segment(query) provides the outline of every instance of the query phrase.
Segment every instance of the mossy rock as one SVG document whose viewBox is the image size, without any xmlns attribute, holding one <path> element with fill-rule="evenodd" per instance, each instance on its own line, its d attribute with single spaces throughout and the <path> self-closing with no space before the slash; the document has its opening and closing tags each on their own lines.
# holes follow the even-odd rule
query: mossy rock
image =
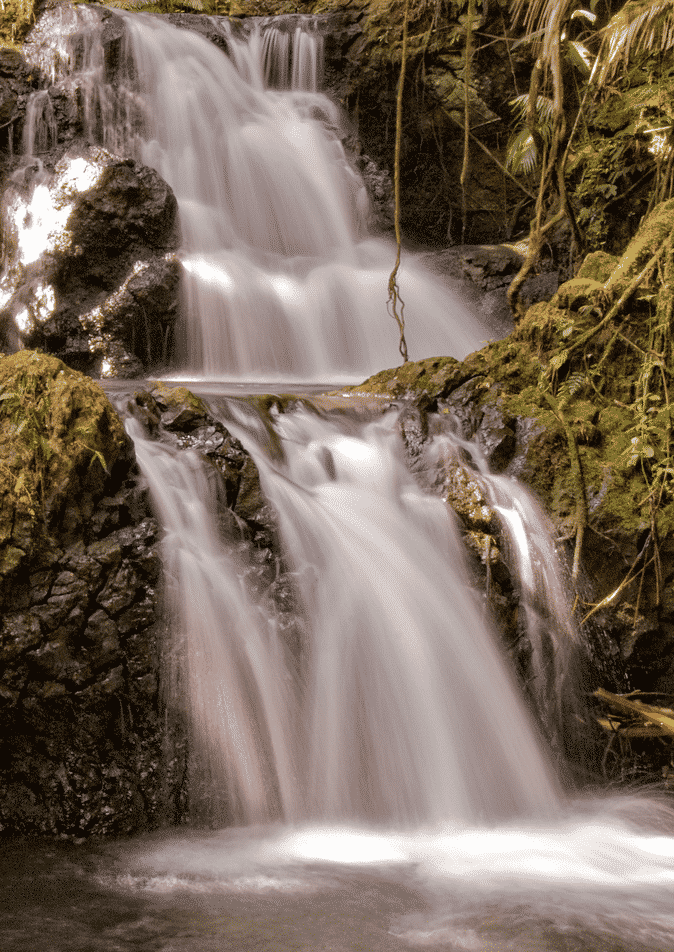
<svg viewBox="0 0 674 952">
<path fill-rule="evenodd" d="M 648 217 L 644 220 L 635 236 L 630 242 L 618 262 L 610 279 L 612 285 L 626 284 L 639 273 L 649 260 L 658 250 L 674 229 L 674 198 L 658 204 Z"/>
<path fill-rule="evenodd" d="M 170 387 L 162 382 L 153 382 L 151 393 L 157 402 L 161 406 L 166 409 L 187 406 L 199 412 L 206 413 L 206 407 L 203 401 L 184 386 Z"/>
<path fill-rule="evenodd" d="M 0 575 L 15 570 L 22 558 L 16 550 L 29 554 L 39 534 L 55 527 L 64 536 L 77 528 L 81 520 L 90 516 L 96 501 L 104 494 L 112 469 L 128 447 L 128 441 L 120 419 L 103 391 L 94 381 L 72 370 L 56 358 L 33 351 L 25 350 L 0 359 Z"/>
<path fill-rule="evenodd" d="M 349 388 L 349 392 L 353 393 L 377 395 L 394 398 L 406 397 L 418 397 L 425 391 L 436 397 L 441 397 L 450 392 L 473 375 L 466 365 L 451 357 L 447 356 L 415 361 L 408 361 L 399 367 L 387 369 L 372 376 L 356 387 Z"/>
<path fill-rule="evenodd" d="M 595 303 L 597 295 L 602 289 L 603 285 L 599 281 L 589 278 L 577 277 L 562 284 L 551 300 L 549 305 L 561 309 L 569 309 L 573 311 L 577 311 L 584 306 Z"/>
<path fill-rule="evenodd" d="M 591 253 L 586 256 L 576 276 L 579 279 L 588 279 L 596 282 L 603 283 L 608 280 L 620 261 L 618 257 L 603 251 L 597 251 Z"/>
</svg>

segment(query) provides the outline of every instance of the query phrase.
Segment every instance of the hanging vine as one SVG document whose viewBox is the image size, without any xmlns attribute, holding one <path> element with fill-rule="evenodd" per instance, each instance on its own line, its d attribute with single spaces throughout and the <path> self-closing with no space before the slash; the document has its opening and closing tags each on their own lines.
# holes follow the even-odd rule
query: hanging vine
<svg viewBox="0 0 674 952">
<path fill-rule="evenodd" d="M 466 191 L 466 184 L 469 170 L 470 146 L 470 94 L 473 24 L 475 13 L 475 0 L 469 0 L 466 28 L 464 71 L 464 141 L 462 169 L 460 179 L 462 194 L 462 244 L 466 241 L 467 198 Z"/>
<path fill-rule="evenodd" d="M 401 260 L 401 251 L 402 243 L 400 221 L 400 159 L 402 139 L 402 105 L 407 53 L 407 45 L 409 0 L 405 0 L 402 40 L 401 64 L 397 95 L 395 152 L 394 159 L 394 222 L 396 241 L 396 258 L 395 265 L 389 277 L 388 288 L 389 295 L 387 305 L 390 313 L 397 323 L 399 331 L 399 351 L 405 363 L 409 360 L 405 335 L 404 302 L 400 294 L 397 278 Z"/>
</svg>

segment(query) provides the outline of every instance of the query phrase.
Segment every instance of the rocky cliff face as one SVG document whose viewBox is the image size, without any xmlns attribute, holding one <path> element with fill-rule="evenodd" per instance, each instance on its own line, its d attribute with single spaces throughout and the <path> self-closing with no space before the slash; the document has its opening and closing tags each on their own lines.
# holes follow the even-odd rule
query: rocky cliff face
<svg viewBox="0 0 674 952">
<path fill-rule="evenodd" d="M 0 530 L 0 603 L 3 615 L 0 638 L 0 825 L 5 830 L 75 836 L 126 832 L 156 823 L 170 813 L 171 790 L 178 781 L 158 771 L 164 742 L 159 712 L 157 672 L 157 595 L 160 571 L 156 523 L 151 516 L 129 444 L 118 416 L 98 386 L 55 359 L 26 350 L 0 360 L 2 453 L 2 526 Z"/>
<path fill-rule="evenodd" d="M 0 833 L 48 834 L 66 837 L 123 834 L 178 823 L 198 813 L 209 794 L 191 783 L 192 767 L 185 725 L 179 712 L 165 709 L 161 683 L 162 651 L 168 641 L 162 607 L 161 539 L 145 486 L 117 413 L 97 384 L 52 357 L 25 350 L 0 360 L 0 488 L 1 494 L 0 553 Z M 183 389 L 156 388 L 125 397 L 128 408 L 154 437 L 201 454 L 220 484 L 222 529 L 245 551 L 246 579 L 261 600 L 274 605 L 280 631 L 296 656 L 301 651 L 301 625 L 295 613 L 290 578 L 281 570 L 274 517 L 260 491 L 257 469 L 241 445 L 208 413 L 203 403 Z"/>
</svg>

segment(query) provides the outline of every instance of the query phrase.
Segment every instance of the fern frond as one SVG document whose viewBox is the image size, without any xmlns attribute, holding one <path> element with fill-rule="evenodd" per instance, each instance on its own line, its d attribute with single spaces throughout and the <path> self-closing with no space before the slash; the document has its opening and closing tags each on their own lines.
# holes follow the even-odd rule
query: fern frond
<svg viewBox="0 0 674 952">
<path fill-rule="evenodd" d="M 596 24 L 597 17 L 596 13 L 588 10 L 583 9 L 579 9 L 574 11 L 571 15 L 570 20 L 579 19 L 585 19 L 592 25 Z"/>
<path fill-rule="evenodd" d="M 568 350 L 564 350 L 553 355 L 550 361 L 550 366 L 553 371 L 557 371 L 565 364 L 568 359 L 569 354 Z"/>
<path fill-rule="evenodd" d="M 539 163 L 539 157 L 533 137 L 529 130 L 523 129 L 517 134 L 508 147 L 505 163 L 506 168 L 514 174 L 523 174 L 528 175 L 532 173 Z"/>
<path fill-rule="evenodd" d="M 582 391 L 587 381 L 586 375 L 582 372 L 572 372 L 566 380 L 564 386 L 568 393 L 568 394 L 572 396 Z"/>
<path fill-rule="evenodd" d="M 560 22 L 564 22 L 575 4 L 575 0 L 524 0 L 516 0 L 513 7 L 511 20 L 514 26 L 522 22 L 528 35 L 539 33 L 542 39 L 535 44 L 539 48 L 544 46 L 547 38 L 549 24 L 554 17 Z"/>
<path fill-rule="evenodd" d="M 536 109 L 538 122 L 543 125 L 551 122 L 553 117 L 554 104 L 552 99 L 546 96 L 537 96 Z M 521 94 L 510 101 L 510 104 L 520 120 L 524 120 L 526 118 L 529 96 L 528 94 Z"/>
<path fill-rule="evenodd" d="M 666 52 L 674 47 L 674 0 L 628 0 L 621 10 L 613 16 L 603 31 L 602 41 L 593 75 L 594 80 L 599 87 L 612 78 L 621 67 L 627 66 L 631 58 L 643 53 Z"/>
</svg>

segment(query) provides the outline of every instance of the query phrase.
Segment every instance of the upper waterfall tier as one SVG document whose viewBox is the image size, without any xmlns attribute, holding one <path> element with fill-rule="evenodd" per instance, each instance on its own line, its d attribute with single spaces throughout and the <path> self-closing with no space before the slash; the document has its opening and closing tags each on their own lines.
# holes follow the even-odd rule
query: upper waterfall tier
<svg viewBox="0 0 674 952">
<path fill-rule="evenodd" d="M 243 378 L 324 380 L 358 378 L 399 361 L 397 326 L 387 311 L 387 286 L 396 251 L 388 241 L 368 236 L 369 201 L 365 185 L 344 147 L 348 124 L 339 107 L 317 89 L 321 82 L 322 38 L 312 17 L 293 17 L 291 21 L 258 20 L 248 31 L 234 30 L 227 19 L 217 20 L 230 55 L 194 32 L 177 28 L 155 15 L 120 13 L 124 34 L 114 56 L 106 55 L 104 27 L 97 12 L 76 11 L 77 24 L 63 27 L 71 39 L 54 41 L 59 50 L 50 68 L 60 83 L 77 87 L 85 136 L 114 152 L 133 157 L 155 168 L 174 189 L 179 205 L 182 239 L 184 310 L 177 363 L 192 373 Z M 459 298 L 408 255 L 398 278 L 405 309 L 407 343 L 412 358 L 449 353 L 461 358 L 491 336 Z M 39 92 L 31 106 L 24 144 L 27 151 L 44 149 L 56 136 L 48 95 Z"/>
</svg>

